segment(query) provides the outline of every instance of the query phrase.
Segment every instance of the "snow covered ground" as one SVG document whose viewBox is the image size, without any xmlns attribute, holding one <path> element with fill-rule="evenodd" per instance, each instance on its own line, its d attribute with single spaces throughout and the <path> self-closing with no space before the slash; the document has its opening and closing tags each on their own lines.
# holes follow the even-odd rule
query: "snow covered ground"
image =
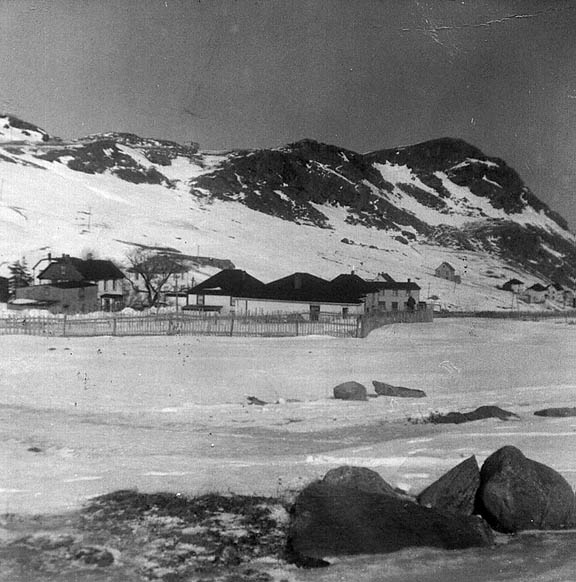
<svg viewBox="0 0 576 582">
<path fill-rule="evenodd" d="M 341 463 L 367 466 L 379 472 L 390 483 L 416 493 L 452 467 L 474 453 L 480 463 L 497 448 L 509 444 L 519 447 L 527 457 L 550 465 L 576 487 L 576 418 L 551 419 L 533 416 L 535 409 L 576 405 L 576 325 L 565 319 L 536 322 L 446 318 L 430 324 L 393 325 L 374 331 L 366 340 L 319 337 L 282 338 L 152 337 L 48 338 L 20 336 L 0 337 L 4 352 L 0 367 L 0 513 L 58 512 L 77 507 L 89 497 L 122 488 L 137 488 L 143 491 L 177 491 L 189 494 L 208 491 L 275 494 L 298 488 Z M 345 579 L 351 565 L 367 580 L 437 580 L 441 562 L 446 579 L 461 580 L 463 563 L 477 565 L 478 572 L 465 575 L 470 580 L 516 580 L 529 565 L 525 542 L 520 549 L 510 541 L 503 565 L 478 566 L 495 558 L 485 550 L 452 553 L 448 564 L 444 552 L 424 550 L 397 553 L 394 557 L 347 559 L 323 573 L 298 573 L 299 579 Z M 332 400 L 332 387 L 346 380 L 356 380 L 371 388 L 372 379 L 424 390 L 428 396 L 422 399 L 375 398 L 355 403 Z M 534 557 L 535 580 L 574 580 L 576 561 L 552 533 L 533 542 L 534 555 L 549 556 L 555 568 L 546 570 Z M 520 418 L 506 422 L 493 419 L 458 425 L 434 425 L 406 421 L 421 418 L 434 411 L 466 411 L 490 403 L 518 414 Z M 264 406 L 247 405 L 246 396 L 255 396 L 269 403 Z M 387 578 L 381 577 L 384 562 Z M 402 577 L 409 570 L 414 578 Z"/>
</svg>

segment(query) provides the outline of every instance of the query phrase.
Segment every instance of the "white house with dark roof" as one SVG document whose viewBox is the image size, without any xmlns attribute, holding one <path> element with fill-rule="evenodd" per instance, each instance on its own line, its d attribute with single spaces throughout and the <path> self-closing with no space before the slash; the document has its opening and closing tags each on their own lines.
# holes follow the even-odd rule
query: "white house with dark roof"
<svg viewBox="0 0 576 582">
<path fill-rule="evenodd" d="M 545 286 L 539 283 L 536 283 L 531 286 L 527 288 L 524 295 L 524 299 L 529 303 L 536 303 L 534 304 L 544 303 L 549 297 L 549 286 Z"/>
<path fill-rule="evenodd" d="M 45 285 L 58 285 L 62 288 L 69 288 L 76 283 L 79 289 L 85 288 L 88 284 L 96 286 L 97 292 L 98 308 L 107 311 L 114 311 L 120 309 L 124 306 L 125 289 L 123 284 L 125 277 L 122 271 L 110 260 L 101 260 L 89 258 L 85 260 L 64 254 L 59 258 L 49 258 L 49 265 L 38 274 L 38 279 Z"/>
</svg>

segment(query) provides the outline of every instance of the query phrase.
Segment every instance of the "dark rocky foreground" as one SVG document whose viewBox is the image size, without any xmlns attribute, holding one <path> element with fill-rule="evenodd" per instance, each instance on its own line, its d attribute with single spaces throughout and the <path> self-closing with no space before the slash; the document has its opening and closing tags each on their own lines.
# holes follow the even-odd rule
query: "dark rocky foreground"
<svg viewBox="0 0 576 582">
<path fill-rule="evenodd" d="M 534 530 L 571 534 L 576 525 L 576 497 L 565 479 L 551 468 L 526 458 L 520 450 L 507 445 L 489 456 L 480 470 L 474 456 L 464 461 L 414 497 L 392 487 L 377 473 L 367 468 L 344 466 L 329 471 L 323 478 L 308 485 L 297 494 L 285 494 L 283 498 L 210 494 L 189 498 L 179 494 L 146 494 L 133 491 L 120 491 L 94 499 L 79 512 L 57 516 L 2 516 L 0 524 L 0 582 L 96 581 L 123 582 L 158 580 L 169 582 L 192 581 L 257 582 L 292 579 L 300 569 L 331 566 L 334 557 L 385 553 L 381 560 L 404 560 L 397 551 L 427 549 L 426 559 L 439 561 L 456 553 L 455 563 L 461 564 L 463 559 L 477 560 L 479 554 L 461 554 L 463 550 L 477 548 L 476 552 L 504 552 L 522 552 L 522 544 L 532 544 L 543 556 L 550 546 L 537 541 Z M 522 531 L 532 537 L 513 543 Z"/>
<path fill-rule="evenodd" d="M 266 582 L 273 579 L 268 572 L 286 564 L 283 558 L 286 538 L 287 513 L 280 499 L 252 496 L 212 494 L 189 498 L 176 494 L 145 494 L 134 491 L 120 491 L 96 499 L 80 512 L 63 516 L 40 516 L 32 517 L 2 516 L 3 539 L 0 545 L 0 578 L 1 582 L 88 581 L 126 582 L 155 580 L 170 582 L 189 580 L 216 580 L 230 582 Z"/>
</svg>

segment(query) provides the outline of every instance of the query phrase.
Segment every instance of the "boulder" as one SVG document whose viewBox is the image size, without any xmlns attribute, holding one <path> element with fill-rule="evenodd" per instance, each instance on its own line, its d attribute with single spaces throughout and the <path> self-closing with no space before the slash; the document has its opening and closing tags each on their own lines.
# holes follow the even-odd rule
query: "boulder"
<svg viewBox="0 0 576 582">
<path fill-rule="evenodd" d="M 339 399 L 346 400 L 363 401 L 367 400 L 367 391 L 365 386 L 355 381 L 350 381 L 337 385 L 333 390 L 334 398 Z"/>
<path fill-rule="evenodd" d="M 553 408 L 545 409 L 534 412 L 534 415 L 538 416 L 547 417 L 572 417 L 576 416 L 576 408 L 563 407 L 565 408 Z"/>
<path fill-rule="evenodd" d="M 331 470 L 326 473 L 321 482 L 326 485 L 347 487 L 366 492 L 397 496 L 397 494 L 393 487 L 389 484 L 376 472 L 368 468 L 352 466 L 342 466 Z"/>
<path fill-rule="evenodd" d="M 390 553 L 407 547 L 424 546 L 452 549 L 487 546 L 493 543 L 492 532 L 482 520 L 476 517 L 460 516 L 441 512 L 391 495 L 364 491 L 359 489 L 319 481 L 311 484 L 300 493 L 291 509 L 287 543 L 287 557 L 290 562 L 307 566 L 326 565 L 322 558 L 341 555 L 373 553 Z"/>
<path fill-rule="evenodd" d="M 406 388 L 406 387 L 397 386 L 373 380 L 372 383 L 376 393 L 380 396 L 400 397 L 409 398 L 419 398 L 426 397 L 426 393 L 422 390 Z"/>
<path fill-rule="evenodd" d="M 428 507 L 432 507 L 446 512 L 464 515 L 473 515 L 476 495 L 480 484 L 480 471 L 475 456 L 471 456 L 451 470 L 421 492 L 417 498 L 418 504 Z"/>
<path fill-rule="evenodd" d="M 511 418 L 518 418 L 518 415 L 495 406 L 481 406 L 475 410 L 467 413 L 455 412 L 451 412 L 443 414 L 437 413 L 430 416 L 430 422 L 437 424 L 457 424 L 490 418 L 495 418 L 506 421 Z"/>
<path fill-rule="evenodd" d="M 543 464 L 526 458 L 520 450 L 512 446 L 505 446 L 487 458 L 481 469 L 476 511 L 496 530 L 506 533 L 533 529 L 546 530 L 576 527 L 576 498 L 569 483 L 553 469 Z"/>
</svg>

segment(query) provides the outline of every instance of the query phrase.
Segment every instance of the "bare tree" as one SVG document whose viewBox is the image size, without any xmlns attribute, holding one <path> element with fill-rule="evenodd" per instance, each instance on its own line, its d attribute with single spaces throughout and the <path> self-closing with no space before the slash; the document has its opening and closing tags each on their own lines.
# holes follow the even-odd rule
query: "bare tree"
<svg viewBox="0 0 576 582">
<path fill-rule="evenodd" d="M 163 288 L 169 281 L 171 277 L 188 271 L 189 267 L 176 255 L 172 253 L 139 248 L 130 252 L 127 256 L 127 260 L 130 266 L 128 270 L 137 276 L 136 281 L 132 281 L 132 285 L 138 285 L 138 277 L 141 277 L 147 294 L 147 302 L 150 307 L 158 306 Z"/>
</svg>

